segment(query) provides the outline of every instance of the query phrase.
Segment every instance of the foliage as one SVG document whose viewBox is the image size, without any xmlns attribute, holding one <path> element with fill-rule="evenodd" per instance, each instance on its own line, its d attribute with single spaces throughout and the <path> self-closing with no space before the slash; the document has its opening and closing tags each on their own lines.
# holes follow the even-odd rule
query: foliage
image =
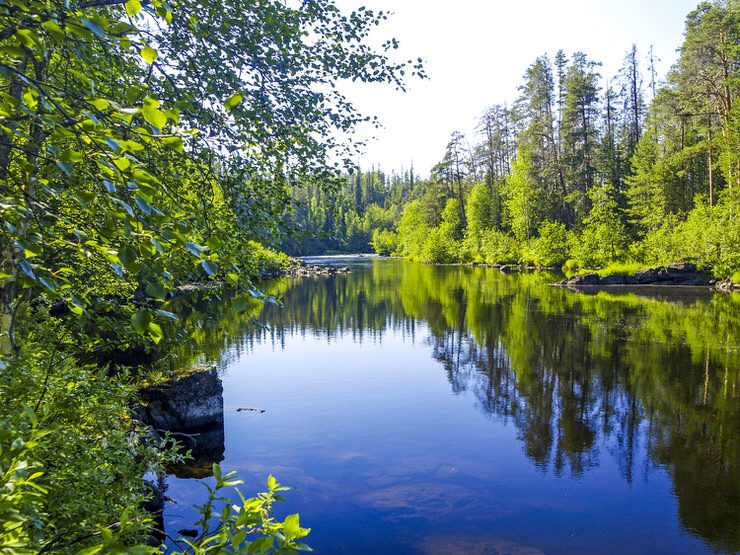
<svg viewBox="0 0 740 555">
<path fill-rule="evenodd" d="M 292 4 L 280 0 L 207 2 L 10 0 L 0 3 L 0 308 L 0 393 L 3 399 L 0 468 L 8 486 L 0 492 L 1 543 L 8 552 L 138 552 L 149 521 L 140 506 L 142 476 L 173 454 L 152 441 L 132 413 L 137 383 L 176 340 L 199 333 L 197 329 L 178 329 L 166 340 L 165 331 L 177 317 L 166 308 L 170 294 L 181 283 L 211 279 L 253 292 L 250 277 L 285 266 L 288 258 L 261 245 L 275 239 L 292 190 L 308 187 L 330 191 L 342 168 L 333 160 L 346 160 L 353 151 L 351 136 L 356 124 L 367 120 L 334 86 L 341 79 L 388 83 L 402 90 L 404 74 L 424 75 L 420 61 L 393 61 L 394 39 L 372 48 L 368 36 L 388 15 L 364 8 L 345 14 L 329 0 Z M 295 517 L 279 526 L 287 546 L 304 532 Z"/>
<path fill-rule="evenodd" d="M 236 492 L 241 502 L 234 504 L 223 496 L 223 490 L 243 484 L 243 481 L 237 478 L 234 472 L 223 474 L 219 465 L 214 463 L 213 470 L 215 482 L 213 487 L 204 484 L 209 494 L 206 502 L 197 508 L 201 518 L 196 524 L 200 529 L 200 534 L 192 541 L 181 538 L 175 542 L 180 548 L 173 551 L 173 555 L 202 555 L 228 552 L 257 554 L 272 553 L 293 553 L 297 551 L 312 551 L 309 547 L 300 540 L 308 535 L 311 529 L 301 528 L 298 514 L 289 515 L 281 523 L 272 516 L 274 502 L 284 501 L 281 493 L 290 489 L 277 483 L 276 479 L 271 475 L 267 478 L 267 491 L 246 499 L 237 488 Z M 213 527 L 214 516 L 218 518 L 217 525 Z M 219 510 L 219 503 L 224 506 Z"/>
<path fill-rule="evenodd" d="M 483 234 L 481 251 L 484 261 L 488 264 L 501 264 L 518 263 L 521 259 L 521 248 L 519 242 L 509 234 L 494 230 L 489 230 Z"/>
<path fill-rule="evenodd" d="M 372 236 L 371 244 L 375 252 L 376 253 L 382 255 L 394 255 L 398 249 L 399 242 L 398 233 L 387 230 L 375 229 Z"/>
<path fill-rule="evenodd" d="M 569 258 L 579 267 L 601 267 L 630 260 L 646 265 L 687 259 L 712 268 L 717 276 L 727 276 L 738 270 L 736 235 L 740 210 L 740 134 L 738 98 L 740 91 L 740 49 L 737 1 L 715 0 L 703 2 L 687 16 L 685 38 L 677 61 L 663 86 L 657 86 L 653 53 L 649 57 L 652 102 L 647 106 L 638 48 L 634 44 L 626 53 L 621 69 L 603 88 L 598 63 L 582 52 L 557 52 L 553 63 L 547 56 L 539 56 L 525 71 L 516 103 L 493 105 L 483 112 L 477 130 L 478 143 L 466 149 L 467 138 L 454 131 L 440 162 L 432 169 L 430 179 L 393 181 L 377 191 L 387 212 L 408 214 L 405 221 L 385 219 L 380 228 L 389 230 L 388 221 L 398 221 L 398 254 L 415 260 L 514 261 L 538 264 L 558 264 Z M 462 229 L 455 233 L 455 244 L 434 233 L 444 243 L 431 245 L 430 231 L 439 225 L 448 199 L 457 198 Z M 416 217 L 404 212 L 411 203 Z M 364 231 L 369 238 L 375 229 L 371 226 Z M 508 234 L 512 239 L 505 242 L 499 234 Z"/>
<path fill-rule="evenodd" d="M 588 217 L 584 219 L 584 229 L 578 234 L 573 236 L 571 243 L 571 253 L 581 267 L 596 268 L 607 264 L 612 261 L 620 261 L 625 255 L 629 240 L 618 205 L 614 197 L 614 188 L 609 184 L 589 191 L 589 196 L 592 206 Z"/>
<path fill-rule="evenodd" d="M 612 263 L 605 267 L 596 271 L 599 276 L 603 278 L 615 275 L 628 276 L 634 274 L 635 271 L 644 267 L 642 264 L 634 263 Z"/>
<path fill-rule="evenodd" d="M 530 152 L 526 149 L 520 149 L 517 159 L 513 165 L 512 173 L 507 180 L 505 191 L 505 205 L 511 230 L 515 238 L 520 242 L 528 241 L 532 237 L 540 222 L 542 201 L 541 195 L 532 177 L 533 166 Z"/>
<path fill-rule="evenodd" d="M 535 265 L 543 267 L 559 267 L 563 265 L 568 257 L 569 252 L 568 245 L 568 234 L 565 225 L 560 222 L 543 221 L 538 228 L 538 236 L 530 242 L 528 250 L 528 257 Z"/>
<path fill-rule="evenodd" d="M 695 261 L 700 267 L 711 268 L 716 277 L 725 278 L 730 277 L 740 266 L 740 227 L 737 223 L 737 205 L 730 198 L 724 197 L 713 207 L 709 206 L 700 199 L 696 199 L 696 208 L 689 213 L 686 219 L 668 218 L 661 227 L 647 233 L 644 238 L 637 246 L 637 257 L 651 264 L 664 264 L 677 260 Z"/>
</svg>

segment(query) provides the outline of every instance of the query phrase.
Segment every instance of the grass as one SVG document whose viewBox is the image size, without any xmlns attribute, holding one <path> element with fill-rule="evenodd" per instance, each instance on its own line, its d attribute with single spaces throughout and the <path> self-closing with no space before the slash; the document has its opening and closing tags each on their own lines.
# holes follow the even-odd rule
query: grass
<svg viewBox="0 0 740 555">
<path fill-rule="evenodd" d="M 631 262 L 633 263 L 613 263 L 602 269 L 596 270 L 596 273 L 602 278 L 603 278 L 615 275 L 619 275 L 626 276 L 631 275 L 636 271 L 647 266 L 643 264 Z"/>
</svg>

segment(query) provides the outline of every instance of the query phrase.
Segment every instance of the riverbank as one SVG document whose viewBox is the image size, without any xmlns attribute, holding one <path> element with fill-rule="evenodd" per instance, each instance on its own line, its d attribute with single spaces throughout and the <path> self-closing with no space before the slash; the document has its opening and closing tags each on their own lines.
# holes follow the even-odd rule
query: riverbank
<svg viewBox="0 0 740 555">
<path fill-rule="evenodd" d="M 603 276 L 596 272 L 579 273 L 558 282 L 554 285 L 565 287 L 641 286 L 647 285 L 674 286 L 712 287 L 718 290 L 725 291 L 740 290 L 740 283 L 733 283 L 732 279 L 720 280 L 712 276 L 708 271 L 700 269 L 693 263 L 679 262 L 662 266 L 645 268 L 641 268 L 631 272 L 617 273 Z"/>
</svg>

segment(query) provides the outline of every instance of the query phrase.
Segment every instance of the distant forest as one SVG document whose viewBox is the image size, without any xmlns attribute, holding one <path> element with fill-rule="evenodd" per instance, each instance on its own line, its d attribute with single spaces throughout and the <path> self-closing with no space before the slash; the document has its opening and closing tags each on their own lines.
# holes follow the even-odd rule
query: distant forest
<svg viewBox="0 0 740 555">
<path fill-rule="evenodd" d="M 686 260 L 711 268 L 720 277 L 740 276 L 740 182 L 740 109 L 736 101 L 740 87 L 740 20 L 736 1 L 703 2 L 687 16 L 684 42 L 665 82 L 658 82 L 652 48 L 642 52 L 633 44 L 616 76 L 602 76 L 599 62 L 580 52 L 540 56 L 525 70 L 518 97 L 510 103 L 492 105 L 482 112 L 474 138 L 455 130 L 429 178 L 417 179 L 413 168 L 387 173 L 378 168 L 356 171 L 332 189 L 297 188 L 286 226 L 294 233 L 280 245 L 291 254 L 306 254 L 373 251 L 428 262 L 518 263 L 576 268 L 595 268 L 618 264 L 647 264 Z"/>
</svg>

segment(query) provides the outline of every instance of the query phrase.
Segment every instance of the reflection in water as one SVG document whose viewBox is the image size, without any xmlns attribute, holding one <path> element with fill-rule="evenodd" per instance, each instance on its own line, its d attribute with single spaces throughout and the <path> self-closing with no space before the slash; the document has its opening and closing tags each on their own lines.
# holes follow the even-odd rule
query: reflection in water
<svg viewBox="0 0 740 555">
<path fill-rule="evenodd" d="M 556 279 L 545 274 L 505 275 L 490 269 L 423 266 L 397 261 L 378 260 L 357 268 L 348 276 L 278 280 L 264 286 L 283 303 L 261 307 L 236 298 L 183 300 L 178 310 L 195 334 L 200 359 L 217 361 L 224 368 L 257 342 L 271 342 L 279 348 L 288 336 L 316 336 L 328 342 L 350 337 L 357 343 L 382 343 L 387 333 L 429 345 L 433 357 L 442 365 L 453 393 L 473 393 L 478 408 L 490 417 L 514 425 L 527 458 L 543 473 L 576 480 L 603 465 L 605 457 L 615 462 L 624 482 L 635 485 L 654 467 L 664 467 L 671 476 L 682 527 L 707 541 L 712 550 L 740 551 L 740 297 L 702 292 L 680 293 L 650 289 L 639 292 L 580 294 L 546 285 Z M 403 510 L 410 504 L 443 513 L 457 497 L 447 484 L 431 483 L 402 492 L 397 485 L 366 492 L 366 503 Z M 195 361 L 184 346 L 172 351 L 181 366 Z M 505 545 L 505 540 L 481 537 L 478 544 Z M 447 537 L 444 544 L 454 547 L 464 540 Z M 437 552 L 426 544 L 416 547 L 423 552 Z"/>
</svg>

